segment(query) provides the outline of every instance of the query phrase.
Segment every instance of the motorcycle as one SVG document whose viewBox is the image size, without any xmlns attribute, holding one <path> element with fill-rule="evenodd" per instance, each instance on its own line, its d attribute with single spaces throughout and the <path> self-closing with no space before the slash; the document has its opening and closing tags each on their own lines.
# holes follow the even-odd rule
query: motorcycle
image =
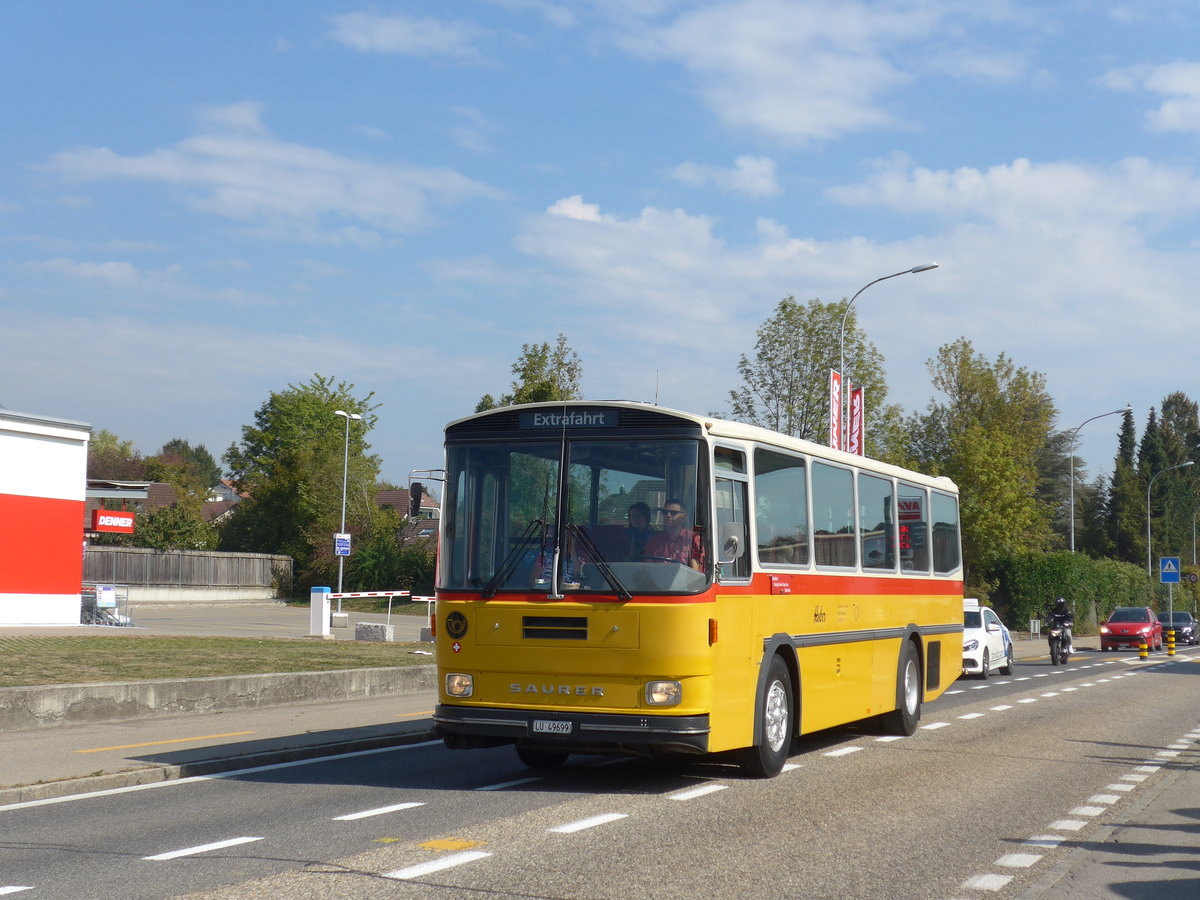
<svg viewBox="0 0 1200 900">
<path fill-rule="evenodd" d="M 1055 624 L 1050 626 L 1047 632 L 1051 664 L 1055 666 L 1062 664 L 1066 665 L 1069 660 L 1068 648 L 1065 635 L 1065 628 L 1061 625 Z"/>
</svg>

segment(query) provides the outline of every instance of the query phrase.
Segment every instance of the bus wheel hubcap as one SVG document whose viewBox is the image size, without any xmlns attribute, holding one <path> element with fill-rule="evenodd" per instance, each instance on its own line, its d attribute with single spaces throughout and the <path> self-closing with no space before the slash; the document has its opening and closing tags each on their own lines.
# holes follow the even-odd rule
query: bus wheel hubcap
<svg viewBox="0 0 1200 900">
<path fill-rule="evenodd" d="M 771 684 L 766 700 L 766 707 L 764 713 L 765 738 L 772 751 L 778 751 L 783 745 L 787 731 L 789 714 L 785 688 L 780 682 L 776 681 Z"/>
</svg>

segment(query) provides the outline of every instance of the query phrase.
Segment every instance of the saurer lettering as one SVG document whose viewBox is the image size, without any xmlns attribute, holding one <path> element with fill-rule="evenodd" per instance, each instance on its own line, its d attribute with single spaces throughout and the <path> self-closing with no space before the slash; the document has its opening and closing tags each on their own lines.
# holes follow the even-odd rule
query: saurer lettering
<svg viewBox="0 0 1200 900">
<path fill-rule="evenodd" d="M 518 683 L 510 683 L 510 692 L 516 694 L 520 693 L 546 695 L 589 696 L 604 697 L 604 688 L 599 686 L 573 685 L 540 685 L 532 683 L 525 685 Z"/>
</svg>

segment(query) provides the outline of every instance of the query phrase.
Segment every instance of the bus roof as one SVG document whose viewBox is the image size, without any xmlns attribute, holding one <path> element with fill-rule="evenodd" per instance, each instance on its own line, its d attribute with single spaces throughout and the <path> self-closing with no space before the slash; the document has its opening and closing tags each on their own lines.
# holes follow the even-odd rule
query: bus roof
<svg viewBox="0 0 1200 900">
<path fill-rule="evenodd" d="M 497 408 L 463 417 L 448 423 L 446 429 L 497 413 L 543 409 L 599 408 L 622 408 L 638 410 L 650 410 L 699 425 L 712 439 L 727 439 L 765 444 L 834 461 L 866 468 L 879 473 L 912 481 L 950 493 L 957 494 L 957 485 L 947 477 L 933 477 L 867 457 L 859 456 L 756 426 L 659 406 L 641 401 L 598 401 L 575 400 L 515 405 Z"/>
</svg>

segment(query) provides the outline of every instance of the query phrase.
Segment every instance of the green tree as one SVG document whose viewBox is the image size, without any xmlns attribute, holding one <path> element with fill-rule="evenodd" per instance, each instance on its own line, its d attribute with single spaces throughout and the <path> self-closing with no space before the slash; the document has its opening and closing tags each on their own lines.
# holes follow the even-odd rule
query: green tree
<svg viewBox="0 0 1200 900">
<path fill-rule="evenodd" d="M 1145 505 L 1144 488 L 1136 470 L 1136 435 L 1132 410 L 1124 414 L 1119 434 L 1112 478 L 1109 487 L 1106 509 L 1107 529 L 1114 557 L 1122 562 L 1137 563 L 1145 559 Z"/>
<path fill-rule="evenodd" d="M 1154 481 L 1151 511 L 1159 515 L 1152 520 L 1153 549 L 1156 556 L 1184 556 L 1191 559 L 1193 518 L 1200 503 L 1197 486 L 1200 481 L 1192 467 L 1174 471 L 1168 471 Z M 1146 448 L 1143 478 L 1149 479 L 1162 470 L 1200 461 L 1200 426 L 1196 404 L 1181 392 L 1172 392 L 1160 404 L 1153 443 L 1142 442 Z"/>
<path fill-rule="evenodd" d="M 104 429 L 91 434 L 88 447 L 87 478 L 92 479 L 123 481 L 141 481 L 146 479 L 146 464 L 140 453 L 134 447 L 131 441 L 124 440 Z"/>
<path fill-rule="evenodd" d="M 414 595 L 431 595 L 433 591 L 436 541 L 415 537 L 405 526 L 406 521 L 393 509 L 380 509 L 369 531 L 363 534 L 349 562 L 346 574 L 353 584 L 372 589 L 407 589 Z"/>
<path fill-rule="evenodd" d="M 176 466 L 187 469 L 203 487 L 210 488 L 218 484 L 222 476 L 222 468 L 203 444 L 192 446 L 186 439 L 175 438 L 163 445 L 157 456 L 159 460 L 168 465 Z"/>
<path fill-rule="evenodd" d="M 138 527 L 130 542 L 133 546 L 148 547 L 162 550 L 175 549 L 200 550 L 215 549 L 218 544 L 217 530 L 204 519 L 204 509 L 210 485 L 207 474 L 193 461 L 176 452 L 164 452 L 145 460 L 147 481 L 170 484 L 175 494 L 175 501 L 169 506 L 152 510 L 139 518 Z"/>
<path fill-rule="evenodd" d="M 379 458 L 370 454 L 366 436 L 376 422 L 373 394 L 356 398 L 353 385 L 315 374 L 309 382 L 272 393 L 255 414 L 254 424 L 243 426 L 241 444 L 232 444 L 223 457 L 238 490 L 250 495 L 238 505 L 222 532 L 221 549 L 287 554 L 294 558 L 299 588 L 329 582 L 337 567 L 332 548 L 332 536 L 340 527 L 343 453 L 348 438 L 348 458 L 346 530 L 356 538 L 370 531 L 379 511 L 374 502 L 374 486 L 378 480 Z M 349 421 L 334 414 L 338 410 L 362 416 L 361 421 Z"/>
<path fill-rule="evenodd" d="M 790 295 L 779 302 L 773 314 L 758 329 L 753 356 L 740 355 L 737 367 L 741 383 L 728 394 L 733 419 L 823 444 L 829 444 L 829 370 L 839 367 L 841 324 L 845 315 L 844 341 L 846 365 L 845 377 L 857 387 L 863 387 L 870 413 L 867 420 L 867 451 L 874 457 L 887 459 L 897 453 L 904 454 L 903 421 L 898 407 L 886 404 L 887 390 L 881 354 L 858 327 L 854 307 L 847 312 L 846 301 L 826 303 L 814 298 L 803 306 Z"/>
<path fill-rule="evenodd" d="M 136 531 L 131 540 L 132 546 L 145 547 L 161 550 L 215 550 L 218 545 L 218 532 L 212 525 L 206 522 L 186 503 L 178 502 L 169 506 L 156 509 L 139 517 Z"/>
<path fill-rule="evenodd" d="M 986 595 L 994 581 L 994 569 L 1002 559 L 1020 552 L 1047 549 L 1051 539 L 1049 507 L 1037 497 L 1042 477 L 1038 463 L 1050 439 L 1055 407 L 1045 388 L 1044 375 L 1017 366 L 1002 353 L 992 363 L 976 352 L 969 341 L 963 338 L 940 348 L 937 357 L 928 363 L 934 386 L 946 399 L 931 401 L 927 413 L 913 417 L 909 430 L 914 437 L 913 450 L 921 467 L 953 478 L 960 487 L 965 572 L 969 589 Z"/>
<path fill-rule="evenodd" d="M 514 379 L 509 393 L 502 394 L 498 400 L 492 394 L 485 394 L 476 406 L 476 413 L 499 407 L 528 403 L 582 399 L 582 364 L 578 355 L 569 345 L 566 336 L 560 332 L 553 347 L 547 342 L 523 345 L 521 354 L 511 369 Z"/>
</svg>

